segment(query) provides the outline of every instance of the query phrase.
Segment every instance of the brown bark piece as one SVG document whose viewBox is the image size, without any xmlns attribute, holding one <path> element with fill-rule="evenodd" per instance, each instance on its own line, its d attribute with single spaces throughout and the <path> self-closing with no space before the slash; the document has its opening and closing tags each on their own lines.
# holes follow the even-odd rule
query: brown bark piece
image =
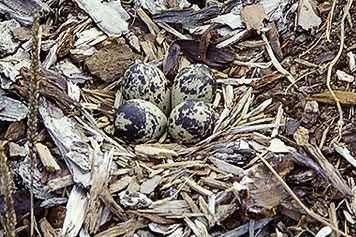
<svg viewBox="0 0 356 237">
<path fill-rule="evenodd" d="M 279 34 L 275 24 L 272 22 L 270 30 L 267 32 L 267 36 L 268 40 L 269 41 L 275 55 L 279 61 L 282 61 L 283 57 L 283 53 L 281 47 L 279 39 Z"/>
<path fill-rule="evenodd" d="M 251 183 L 247 183 L 248 188 L 250 193 L 250 197 L 241 207 L 245 214 L 249 217 L 253 219 L 261 219 L 275 214 L 276 209 L 281 203 L 288 195 L 287 193 L 279 182 L 270 172 L 266 170 L 265 166 L 261 163 L 256 164 L 247 170 L 247 176 L 251 179 Z M 289 173 L 293 164 L 285 156 L 282 160 L 278 161 L 275 159 L 270 159 L 270 163 L 276 162 L 278 171 L 281 174 L 285 174 Z"/>
<path fill-rule="evenodd" d="M 96 53 L 85 60 L 85 64 L 88 69 L 92 75 L 104 81 L 112 81 L 116 79 L 122 75 L 125 71 L 135 60 L 135 56 L 132 51 L 130 47 L 126 44 L 124 38 L 109 38 L 104 42 L 105 46 Z"/>
<path fill-rule="evenodd" d="M 199 53 L 202 61 L 205 62 L 206 60 L 206 56 L 208 48 L 211 42 L 211 38 L 216 37 L 217 33 L 217 28 L 219 25 L 215 23 L 214 23 L 205 31 L 201 38 L 199 46 Z"/>
<path fill-rule="evenodd" d="M 19 139 L 24 136 L 25 130 L 25 123 L 22 121 L 19 121 L 11 123 L 6 131 L 5 135 L 5 139 L 10 141 Z"/>
</svg>

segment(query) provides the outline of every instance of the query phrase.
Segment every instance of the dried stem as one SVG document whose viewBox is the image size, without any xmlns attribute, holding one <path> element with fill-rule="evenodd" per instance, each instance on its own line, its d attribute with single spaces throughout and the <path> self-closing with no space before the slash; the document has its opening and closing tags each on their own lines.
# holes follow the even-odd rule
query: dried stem
<svg viewBox="0 0 356 237">
<path fill-rule="evenodd" d="M 335 100 L 338 111 L 340 117 L 339 118 L 338 124 L 339 128 L 339 135 L 338 139 L 341 139 L 341 135 L 342 129 L 344 123 L 343 118 L 343 114 L 339 99 L 336 96 L 330 85 L 331 79 L 331 75 L 333 67 L 339 59 L 343 50 L 344 46 L 344 26 L 345 20 L 348 14 L 353 1 L 354 0 L 348 0 L 346 7 L 345 5 L 343 16 L 341 20 L 340 31 L 340 44 L 338 52 L 334 59 L 331 61 L 328 67 L 327 75 L 327 79 L 326 83 L 329 90 L 334 100 Z"/>
<path fill-rule="evenodd" d="M 2 175 L 1 184 L 1 188 L 2 188 L 1 192 L 5 197 L 6 220 L 2 220 L 1 222 L 7 231 L 6 232 L 6 236 L 9 237 L 15 237 L 16 235 L 16 224 L 17 224 L 15 211 L 14 208 L 14 204 L 12 196 L 13 188 L 13 183 L 12 178 L 7 165 L 7 158 L 5 153 L 5 149 L 4 147 L 6 143 L 4 142 L 0 142 L 0 166 Z"/>
<path fill-rule="evenodd" d="M 332 6 L 332 7 L 328 15 L 327 22 L 326 37 L 327 41 L 331 42 L 330 41 L 330 37 L 332 22 L 334 11 L 336 6 L 337 0 L 334 0 Z"/>
<path fill-rule="evenodd" d="M 40 53 L 41 35 L 39 21 L 39 13 L 37 9 L 35 9 L 33 18 L 32 37 L 31 65 L 31 74 L 32 72 L 29 94 L 30 100 L 29 104 L 28 125 L 27 135 L 28 141 L 30 162 L 31 162 L 30 168 L 31 178 L 30 196 L 31 206 L 31 236 L 35 235 L 34 234 L 34 221 L 35 223 L 34 214 L 34 205 L 33 184 L 33 180 L 34 170 L 36 155 L 36 147 L 35 149 L 37 127 L 38 119 L 38 109 L 39 87 L 39 83 L 40 61 Z"/>
</svg>

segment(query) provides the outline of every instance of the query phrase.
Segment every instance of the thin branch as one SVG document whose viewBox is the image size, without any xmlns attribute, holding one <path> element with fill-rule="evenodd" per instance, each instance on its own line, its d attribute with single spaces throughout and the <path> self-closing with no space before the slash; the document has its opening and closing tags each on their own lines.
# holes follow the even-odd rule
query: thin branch
<svg viewBox="0 0 356 237">
<path fill-rule="evenodd" d="M 334 100 L 335 100 L 338 111 L 340 117 L 339 118 L 338 124 L 339 128 L 339 135 L 338 139 L 341 139 L 341 135 L 342 129 L 344 123 L 343 118 L 343 114 L 339 99 L 336 96 L 333 90 L 332 90 L 330 82 L 331 82 L 331 75 L 333 67 L 339 59 L 342 53 L 344 45 L 344 26 L 345 20 L 348 14 L 353 1 L 354 0 L 348 0 L 346 7 L 344 8 L 344 12 L 343 16 L 341 20 L 340 31 L 340 44 L 338 52 L 334 59 L 331 61 L 328 67 L 326 84 Z"/>
</svg>

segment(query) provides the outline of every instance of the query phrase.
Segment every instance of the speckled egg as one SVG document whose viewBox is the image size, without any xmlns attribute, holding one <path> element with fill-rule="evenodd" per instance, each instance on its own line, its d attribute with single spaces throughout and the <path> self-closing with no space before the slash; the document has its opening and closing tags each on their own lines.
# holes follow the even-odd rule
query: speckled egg
<svg viewBox="0 0 356 237">
<path fill-rule="evenodd" d="M 116 113 L 115 118 L 115 123 L 114 123 L 117 136 L 126 141 L 136 143 L 141 143 L 157 138 L 164 133 L 167 125 L 167 118 L 163 112 L 156 106 L 150 102 L 139 99 L 134 99 L 125 102 L 120 106 Z"/>
<path fill-rule="evenodd" d="M 133 99 L 140 99 L 151 102 L 157 106 L 167 115 L 169 114 L 170 110 L 170 94 L 169 83 L 161 70 L 155 67 L 142 63 L 135 63 L 128 68 L 125 73 L 123 79 L 123 95 L 124 99 L 128 100 Z"/>
<path fill-rule="evenodd" d="M 190 99 L 194 99 L 210 103 L 212 102 L 216 89 L 216 82 L 215 78 L 211 69 L 205 65 L 201 64 L 191 64 L 191 65 L 182 69 L 177 75 L 174 80 L 171 92 L 171 96 L 172 108 L 182 102 Z"/>
<path fill-rule="evenodd" d="M 202 101 L 194 100 L 188 100 L 177 105 L 172 111 L 169 117 L 168 122 L 168 131 L 171 137 L 176 140 L 181 141 L 186 144 L 193 143 L 197 142 L 205 138 L 211 134 L 213 130 L 215 117 L 213 111 L 209 105 Z"/>
</svg>

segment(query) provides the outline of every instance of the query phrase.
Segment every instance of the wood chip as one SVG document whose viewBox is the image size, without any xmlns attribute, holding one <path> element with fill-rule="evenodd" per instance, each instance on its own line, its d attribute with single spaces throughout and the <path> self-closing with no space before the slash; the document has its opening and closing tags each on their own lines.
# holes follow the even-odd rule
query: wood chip
<svg viewBox="0 0 356 237">
<path fill-rule="evenodd" d="M 61 170 L 60 169 L 60 168 L 56 161 L 47 147 L 47 146 L 44 145 L 40 143 L 36 143 L 36 148 L 42 163 L 49 172 L 53 172 Z"/>
<path fill-rule="evenodd" d="M 207 204 L 202 196 L 199 196 L 198 201 L 199 201 L 199 205 L 200 209 L 207 219 L 209 223 L 209 226 L 214 226 L 215 224 L 219 224 L 217 219 L 215 215 L 210 211 Z"/>
<path fill-rule="evenodd" d="M 100 193 L 100 198 L 108 209 L 117 217 L 121 220 L 126 220 L 127 218 L 127 217 L 124 210 L 114 199 L 111 195 L 109 189 L 105 188 L 104 189 L 102 193 Z"/>
<path fill-rule="evenodd" d="M 117 180 L 113 183 L 110 184 L 110 188 L 109 188 L 111 193 L 116 193 L 122 190 L 128 186 L 132 181 L 134 178 L 133 176 L 129 176 L 127 175 Z M 118 175 L 117 173 L 116 175 Z"/>
<path fill-rule="evenodd" d="M 353 75 L 347 74 L 346 72 L 339 70 L 337 70 L 336 74 L 338 79 L 341 81 L 343 81 L 350 82 L 350 83 L 354 81 L 354 79 L 355 79 Z"/>
<path fill-rule="evenodd" d="M 110 153 L 103 154 L 100 150 L 99 146 L 93 138 L 91 141 L 95 150 L 95 154 L 93 162 L 94 164 L 92 171 L 92 175 L 91 177 L 92 181 L 92 185 L 88 193 L 88 202 L 85 216 L 84 227 L 87 232 L 91 234 L 95 233 L 99 230 L 103 208 L 103 205 L 100 199 L 100 196 L 104 189 L 106 190 L 108 183 L 110 171 L 112 160 L 112 149 Z"/>
<path fill-rule="evenodd" d="M 162 164 L 154 166 L 153 168 L 156 169 L 165 168 L 163 169 L 170 168 L 189 167 L 202 167 L 200 166 L 205 165 L 205 162 L 201 161 L 184 161 L 180 162 L 176 162 L 167 164 Z"/>
<path fill-rule="evenodd" d="M 105 2 L 86 0 L 76 0 L 76 2 L 81 9 L 88 13 L 101 30 L 103 30 L 107 35 L 112 36 L 120 37 L 124 33 L 128 32 L 128 24 L 127 20 L 130 18 L 128 14 L 122 7 L 120 1 L 110 2 Z"/>
<path fill-rule="evenodd" d="M 75 121 L 69 118 L 65 117 L 62 111 L 55 105 L 44 98 L 40 98 L 39 108 L 39 112 L 48 131 L 55 143 L 58 147 L 73 177 L 73 180 L 76 182 L 82 183 L 85 188 L 90 184 L 90 168 L 89 159 L 93 154 L 89 150 L 89 146 L 82 134 L 76 129 L 76 125 Z M 55 115 L 57 117 L 52 117 Z"/>
<path fill-rule="evenodd" d="M 55 230 L 47 220 L 46 218 L 42 218 L 39 222 L 40 226 L 40 228 L 44 236 L 45 237 L 55 237 L 57 236 L 57 232 Z"/>
<path fill-rule="evenodd" d="M 148 179 L 143 183 L 142 183 L 140 188 L 140 192 L 144 194 L 151 194 L 159 184 L 161 182 L 162 178 L 161 176 L 157 175 L 153 177 L 149 179 Z"/>
<path fill-rule="evenodd" d="M 10 98 L 6 96 L 1 96 L 0 94 L 0 120 L 3 121 L 11 121 L 9 122 L 17 121 L 21 120 L 27 116 L 28 110 L 26 106 L 21 102 L 17 100 Z"/>
<path fill-rule="evenodd" d="M 130 47 L 126 44 L 125 39 L 121 38 L 110 38 L 104 42 L 104 47 L 94 54 L 90 56 L 85 59 L 85 64 L 88 68 L 91 74 L 99 78 L 104 81 L 112 81 L 123 75 L 124 71 L 135 61 L 135 57 Z"/>
<path fill-rule="evenodd" d="M 298 13 L 298 19 L 297 21 L 299 26 L 300 26 L 305 30 L 313 29 L 315 30 L 321 24 L 321 20 L 319 16 L 316 13 L 316 2 L 313 0 L 301 0 L 299 4 Z"/>
<path fill-rule="evenodd" d="M 202 182 L 205 184 L 214 188 L 223 189 L 227 189 L 228 187 L 228 185 L 224 182 L 213 179 L 215 178 L 206 177 L 202 179 Z"/>
<path fill-rule="evenodd" d="M 61 232 L 61 235 L 65 235 L 76 236 L 79 232 L 83 223 L 85 218 L 85 214 L 88 200 L 86 195 L 83 189 L 75 185 L 72 190 L 69 197 L 68 202 L 66 206 L 66 214 L 65 218 Z"/>
<path fill-rule="evenodd" d="M 94 236 L 97 237 L 116 236 L 118 236 L 126 234 L 128 234 L 124 236 L 133 236 L 136 230 L 140 229 L 147 226 L 147 220 L 143 219 L 138 219 L 140 220 L 135 219 L 131 219 L 124 222 L 120 223 L 117 225 L 99 233 Z"/>
<path fill-rule="evenodd" d="M 144 52 L 148 58 L 149 61 L 152 61 L 157 59 L 156 53 L 154 51 L 155 47 L 153 43 L 149 41 L 142 41 L 141 44 L 141 46 Z"/>
<path fill-rule="evenodd" d="M 236 166 L 230 164 L 226 162 L 222 161 L 218 159 L 213 158 L 209 158 L 210 161 L 218 168 L 228 173 L 230 173 L 239 177 L 245 176 L 244 175 L 244 170 Z"/>
<path fill-rule="evenodd" d="M 163 158 L 167 156 L 170 156 L 177 157 L 178 155 L 176 151 L 166 148 L 155 147 L 148 144 L 141 144 L 135 146 L 135 153 L 137 154 L 141 154 L 155 158 Z"/>
<path fill-rule="evenodd" d="M 49 180 L 47 183 L 47 185 L 46 190 L 47 188 L 49 192 L 52 192 L 57 190 L 74 184 L 74 183 L 73 179 L 71 175 L 67 175 L 65 176 Z"/>
<path fill-rule="evenodd" d="M 338 145 L 339 144 L 334 144 L 335 151 L 345 158 L 350 164 L 356 168 L 356 160 L 351 154 L 351 153 L 346 147 Z"/>
<path fill-rule="evenodd" d="M 210 196 L 214 194 L 210 191 L 198 185 L 197 183 L 190 179 L 186 177 L 182 178 L 185 180 L 186 184 L 192 188 L 194 190 L 199 193 L 203 195 Z"/>
</svg>

